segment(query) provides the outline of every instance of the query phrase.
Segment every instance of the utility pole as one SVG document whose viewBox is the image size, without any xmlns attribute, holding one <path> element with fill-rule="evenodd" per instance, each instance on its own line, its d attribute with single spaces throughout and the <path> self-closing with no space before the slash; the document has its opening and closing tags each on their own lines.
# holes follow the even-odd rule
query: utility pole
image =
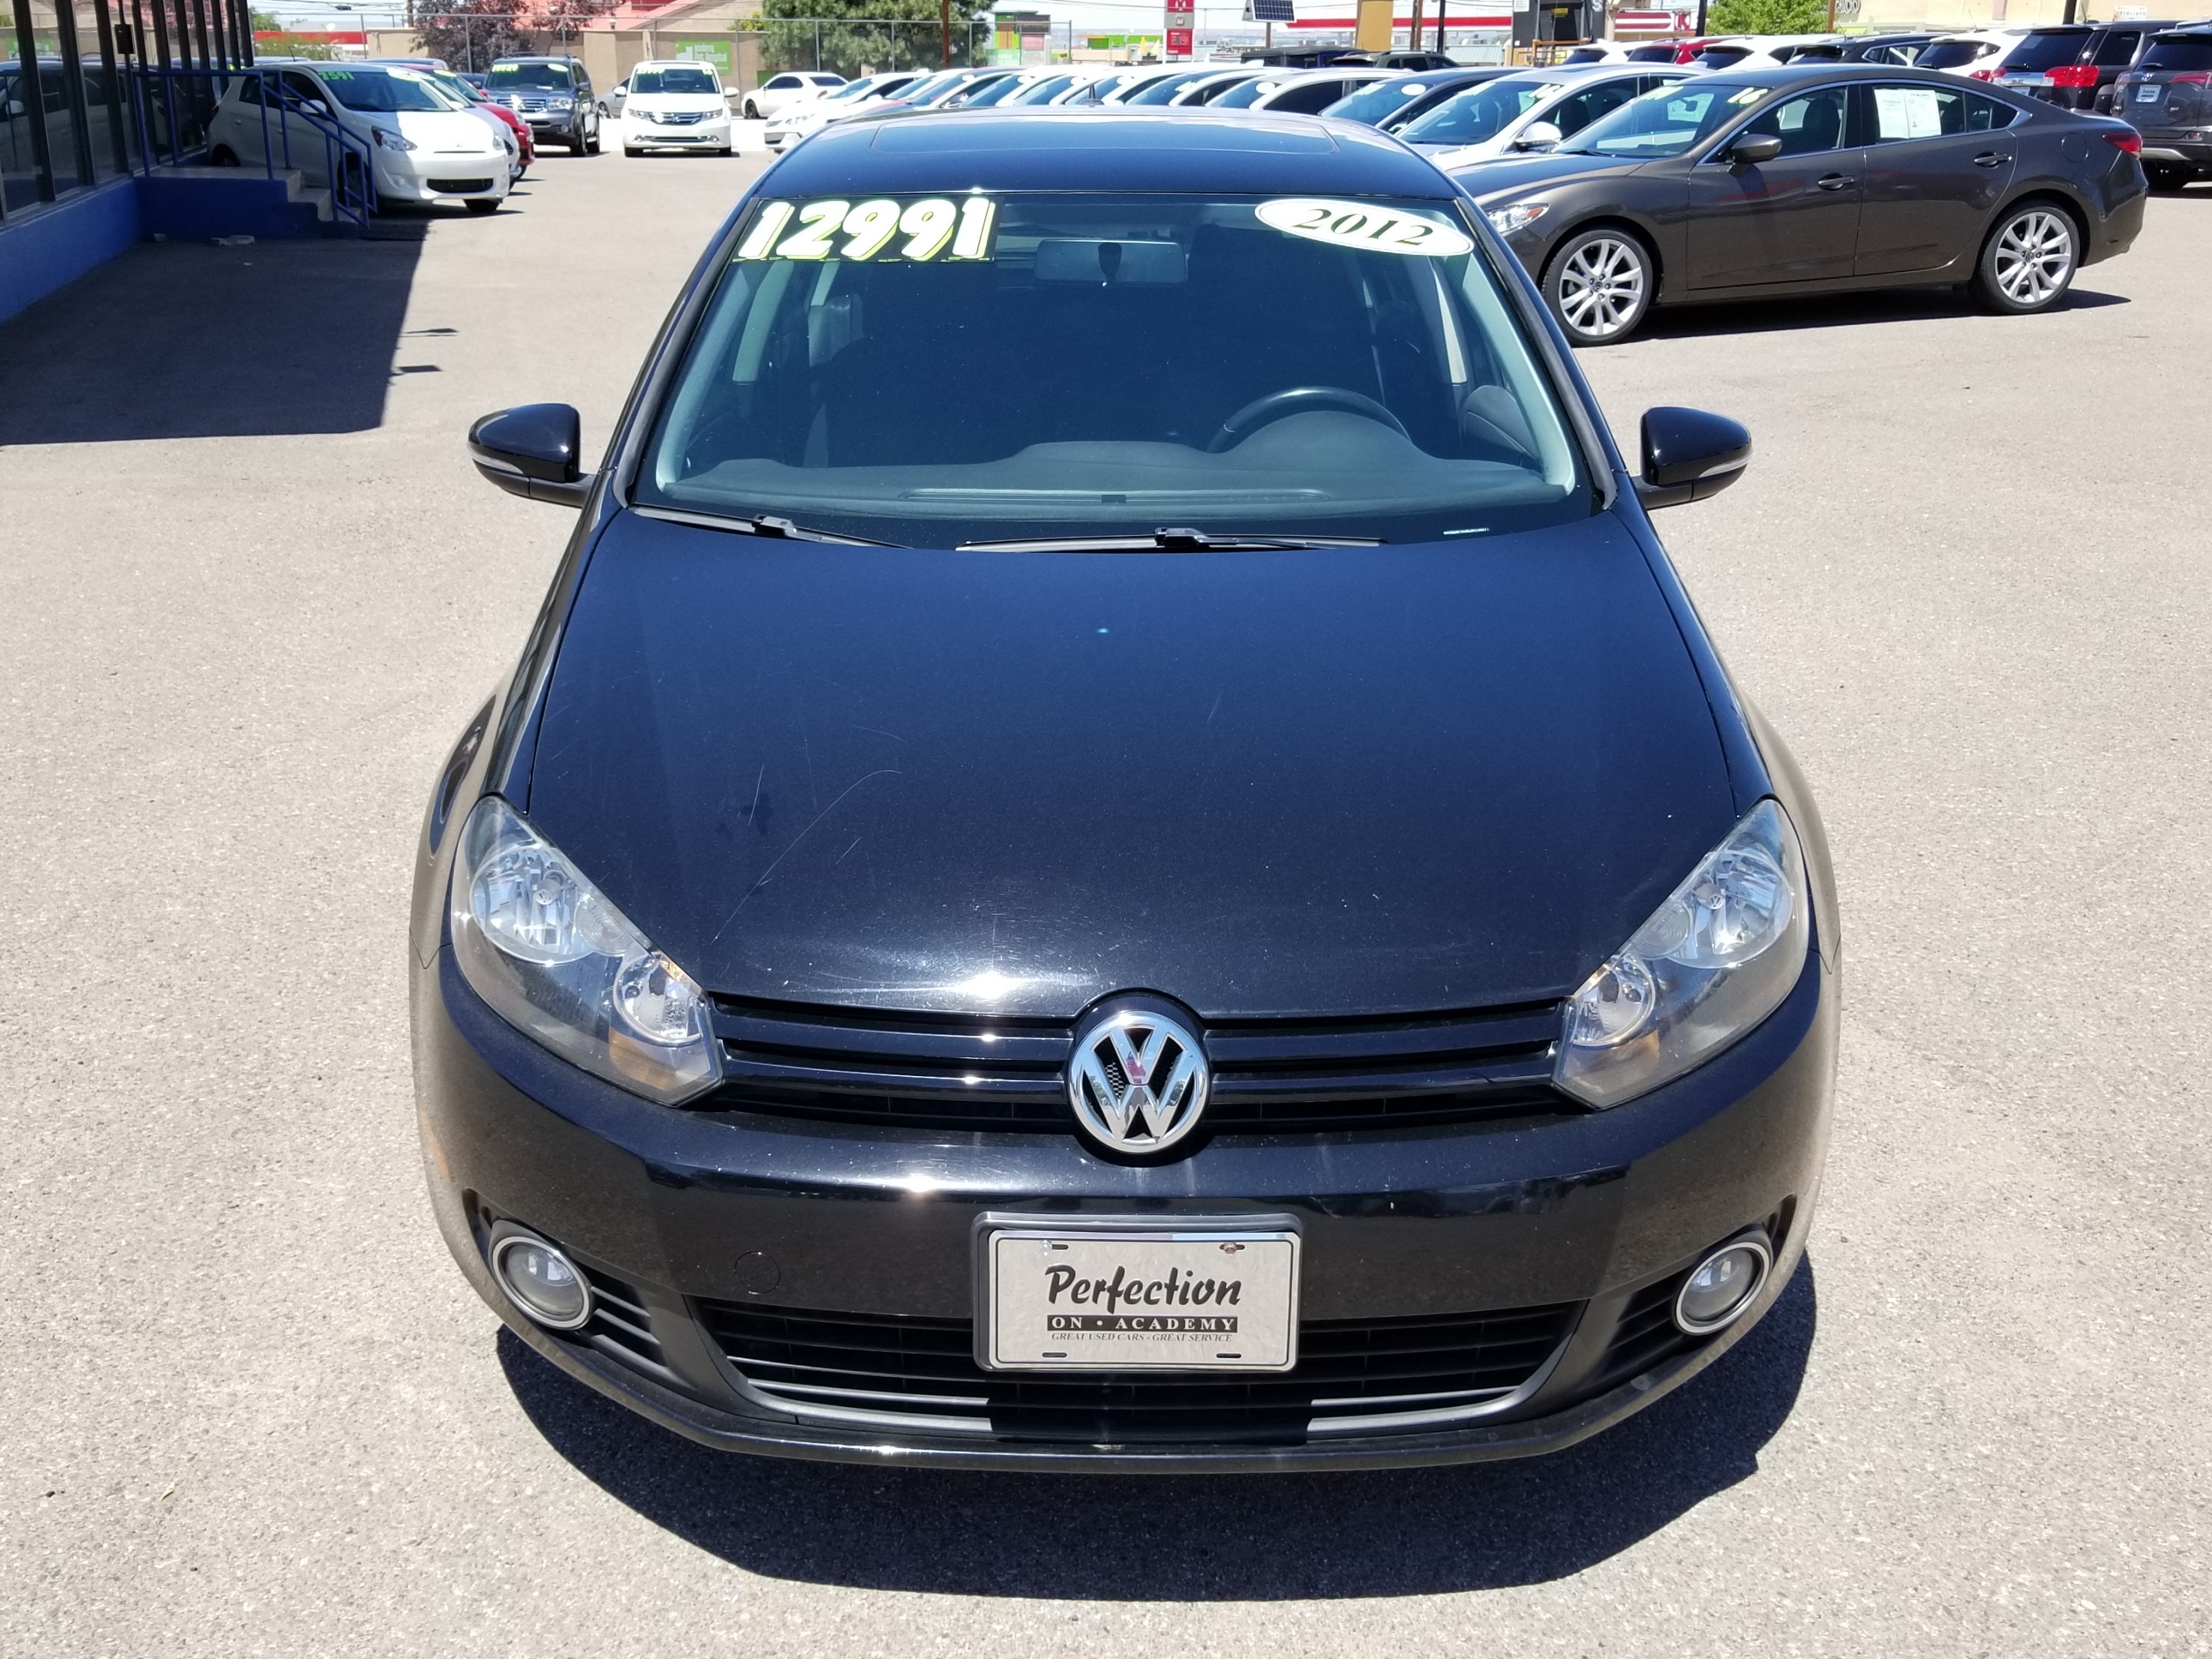
<svg viewBox="0 0 2212 1659">
<path fill-rule="evenodd" d="M 950 67 L 951 61 L 951 52 L 950 29 L 950 0 L 940 0 L 941 57 L 941 67 Z"/>
<path fill-rule="evenodd" d="M 1419 50 L 1424 27 L 1424 0 L 1413 0 L 1408 42 L 1408 47 Z"/>
</svg>

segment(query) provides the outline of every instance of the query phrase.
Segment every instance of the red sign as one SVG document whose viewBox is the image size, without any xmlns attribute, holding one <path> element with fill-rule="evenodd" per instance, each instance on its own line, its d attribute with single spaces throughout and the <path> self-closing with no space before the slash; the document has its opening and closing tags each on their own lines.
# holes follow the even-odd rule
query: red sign
<svg viewBox="0 0 2212 1659">
<path fill-rule="evenodd" d="M 1165 55 L 1170 58 L 1187 58 L 1192 55 L 1194 48 L 1194 30 L 1188 27 L 1170 27 L 1165 30 Z"/>
</svg>

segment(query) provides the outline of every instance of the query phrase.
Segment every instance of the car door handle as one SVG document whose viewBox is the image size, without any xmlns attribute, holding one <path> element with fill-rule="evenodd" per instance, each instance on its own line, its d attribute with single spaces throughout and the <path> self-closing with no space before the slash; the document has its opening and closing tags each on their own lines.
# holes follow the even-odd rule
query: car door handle
<svg viewBox="0 0 2212 1659">
<path fill-rule="evenodd" d="M 1818 188 L 1827 191 L 1843 190 L 1856 181 L 1850 176 L 1839 173 L 1832 173 L 1817 179 Z"/>
<path fill-rule="evenodd" d="M 1974 165 L 1986 168 L 1995 167 L 2003 164 L 2011 159 L 2008 155 L 1994 152 L 1982 152 L 1973 158 Z"/>
</svg>

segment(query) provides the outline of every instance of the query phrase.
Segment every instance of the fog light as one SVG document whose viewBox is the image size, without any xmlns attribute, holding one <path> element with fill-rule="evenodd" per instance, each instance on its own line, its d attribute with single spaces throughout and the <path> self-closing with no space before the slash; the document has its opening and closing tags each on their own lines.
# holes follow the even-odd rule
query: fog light
<svg viewBox="0 0 2212 1659">
<path fill-rule="evenodd" d="M 495 1276 L 512 1300 L 538 1322 L 554 1329 L 574 1329 L 585 1324 L 591 1316 L 591 1294 L 580 1270 L 556 1247 L 531 1235 L 517 1233 L 502 1237 L 493 1246 L 492 1264 Z"/>
<path fill-rule="evenodd" d="M 1674 1321 L 1681 1330 L 1693 1335 L 1711 1334 L 1734 1322 L 1753 1303 L 1771 1266 L 1771 1251 L 1762 1235 L 1747 1235 L 1714 1250 L 1690 1273 L 1676 1298 Z"/>
</svg>

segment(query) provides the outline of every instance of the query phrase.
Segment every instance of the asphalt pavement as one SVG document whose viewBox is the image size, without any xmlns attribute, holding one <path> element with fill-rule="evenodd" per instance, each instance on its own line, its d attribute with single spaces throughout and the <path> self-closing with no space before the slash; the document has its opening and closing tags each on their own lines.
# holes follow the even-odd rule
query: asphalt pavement
<svg viewBox="0 0 2212 1659">
<path fill-rule="evenodd" d="M 523 400 L 574 402 L 596 450 L 688 269 L 757 161 L 548 156 L 502 214 L 399 221 L 368 243 L 146 246 L 0 329 L 0 836 L 9 936 L 1 986 L 0 1652 L 29 1655 L 1344 1654 L 2193 1654 L 2208 1650 L 2209 1021 L 2192 1013 L 2211 892 L 2207 455 L 2212 455 L 2211 187 L 2154 201 L 2135 252 L 2085 273 L 2067 309 L 2034 319 L 1981 316 L 1949 295 L 1869 297 L 1661 315 L 1646 337 L 1581 359 L 1626 447 L 1645 406 L 1687 403 L 1745 420 L 1758 447 L 1741 484 L 1658 521 L 1741 684 L 1790 741 L 1826 809 L 1844 904 L 1846 1012 L 1837 1128 L 1807 1265 L 1771 1319 L 1711 1372 L 1616 1431 L 1552 1460 L 1410 1474 L 1151 1481 L 927 1474 L 723 1458 L 629 1419 L 507 1340 L 447 1259 L 419 1176 L 403 989 L 410 847 L 438 761 L 523 641 L 568 523 L 477 480 L 460 441 L 471 417 Z"/>
</svg>

